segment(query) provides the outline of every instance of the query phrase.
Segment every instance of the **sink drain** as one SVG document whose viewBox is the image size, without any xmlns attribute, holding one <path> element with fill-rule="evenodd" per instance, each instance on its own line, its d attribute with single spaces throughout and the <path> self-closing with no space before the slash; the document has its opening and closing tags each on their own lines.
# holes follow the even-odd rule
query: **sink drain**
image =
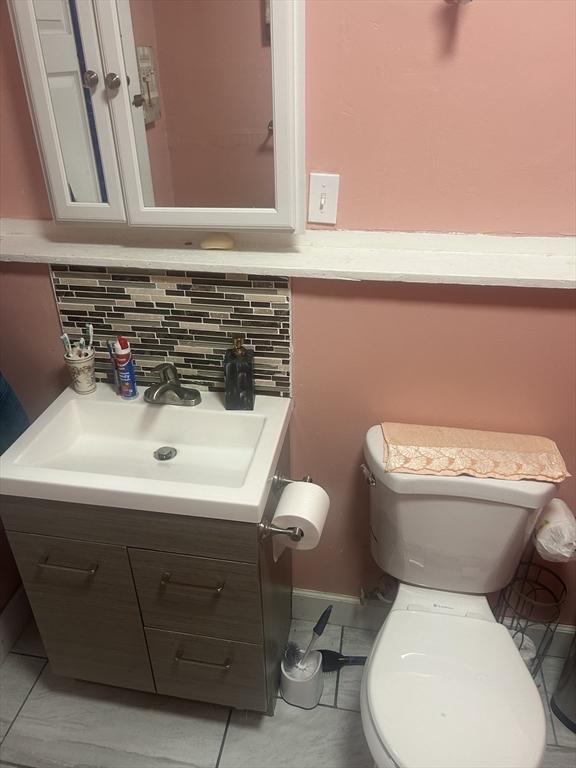
<svg viewBox="0 0 576 768">
<path fill-rule="evenodd" d="M 160 461 L 166 461 L 172 459 L 177 455 L 177 451 L 174 447 L 168 446 L 162 446 L 155 450 L 153 454 L 154 458 Z"/>
</svg>

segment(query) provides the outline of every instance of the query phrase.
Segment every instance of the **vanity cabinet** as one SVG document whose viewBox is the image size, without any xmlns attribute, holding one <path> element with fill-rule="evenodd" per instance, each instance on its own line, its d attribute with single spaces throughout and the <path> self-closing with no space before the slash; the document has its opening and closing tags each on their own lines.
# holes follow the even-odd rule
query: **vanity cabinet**
<svg viewBox="0 0 576 768">
<path fill-rule="evenodd" d="M 289 550 L 275 564 L 271 539 L 261 540 L 257 524 L 16 497 L 3 496 L 0 512 L 47 654 L 56 673 L 80 679 L 270 713 L 274 711 L 282 653 L 287 640 L 291 616 L 291 562 Z M 272 486 L 263 519 L 272 519 L 281 490 Z"/>
</svg>

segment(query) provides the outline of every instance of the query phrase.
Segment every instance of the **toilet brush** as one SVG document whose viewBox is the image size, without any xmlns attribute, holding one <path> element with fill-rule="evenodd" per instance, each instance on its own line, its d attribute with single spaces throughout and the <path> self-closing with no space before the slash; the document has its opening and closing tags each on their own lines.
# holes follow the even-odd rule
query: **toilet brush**
<svg viewBox="0 0 576 768">
<path fill-rule="evenodd" d="M 312 637 L 301 659 L 297 664 L 300 668 L 304 668 L 309 655 L 317 641 L 324 631 L 331 614 L 333 606 L 331 604 L 323 613 L 314 627 Z"/>
<path fill-rule="evenodd" d="M 319 703 L 323 691 L 322 656 L 319 652 L 312 649 L 324 631 L 333 607 L 329 606 L 322 614 L 315 626 L 307 648 L 303 652 L 295 642 L 288 642 L 281 665 L 281 680 L 280 685 L 281 695 L 288 704 L 306 709 L 311 709 Z"/>
</svg>

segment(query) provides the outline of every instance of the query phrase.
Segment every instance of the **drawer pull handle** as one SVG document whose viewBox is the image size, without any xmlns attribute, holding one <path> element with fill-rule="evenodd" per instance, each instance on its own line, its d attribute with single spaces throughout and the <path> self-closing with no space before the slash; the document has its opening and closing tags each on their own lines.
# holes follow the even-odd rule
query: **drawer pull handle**
<svg viewBox="0 0 576 768">
<path fill-rule="evenodd" d="M 161 574 L 160 584 L 164 586 L 168 584 L 179 586 L 188 587 L 192 589 L 209 592 L 212 592 L 218 595 L 223 591 L 225 584 L 224 582 L 220 582 L 215 586 L 209 586 L 193 584 L 185 582 L 173 580 L 171 572 L 166 571 Z"/>
<path fill-rule="evenodd" d="M 40 568 L 66 571 L 70 572 L 79 573 L 91 576 L 95 574 L 98 569 L 98 563 L 94 564 L 87 568 L 82 568 L 58 564 L 48 562 L 49 555 L 45 555 L 36 565 Z"/>
<path fill-rule="evenodd" d="M 177 651 L 174 657 L 174 661 L 179 662 L 183 662 L 191 664 L 213 668 L 228 670 L 232 667 L 232 660 L 229 656 L 223 663 L 218 663 L 208 662 L 201 660 L 187 658 L 183 656 L 181 651 Z"/>
</svg>

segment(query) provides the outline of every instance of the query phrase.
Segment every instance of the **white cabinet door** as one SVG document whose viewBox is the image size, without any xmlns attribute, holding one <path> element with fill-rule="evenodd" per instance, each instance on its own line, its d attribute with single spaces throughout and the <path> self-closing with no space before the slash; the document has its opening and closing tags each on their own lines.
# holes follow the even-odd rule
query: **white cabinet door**
<svg viewBox="0 0 576 768">
<path fill-rule="evenodd" d="M 94 16 L 91 0 L 11 0 L 11 11 L 37 134 L 51 195 L 55 218 L 61 220 L 83 220 L 126 221 L 116 158 L 107 92 L 105 86 Z"/>
</svg>

